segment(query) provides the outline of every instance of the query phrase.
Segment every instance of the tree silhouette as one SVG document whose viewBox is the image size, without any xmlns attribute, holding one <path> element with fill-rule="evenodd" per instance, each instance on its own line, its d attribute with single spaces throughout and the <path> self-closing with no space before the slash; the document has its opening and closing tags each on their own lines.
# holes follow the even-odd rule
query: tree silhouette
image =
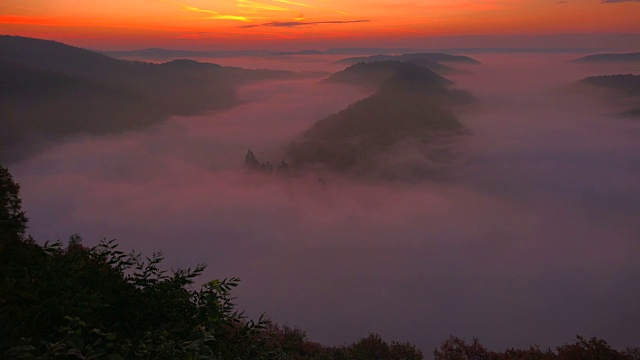
<svg viewBox="0 0 640 360">
<path fill-rule="evenodd" d="M 12 177 L 7 168 L 0 165 L 0 232 L 5 236 L 13 235 L 16 236 L 23 236 L 27 226 L 27 218 L 21 206 L 22 202 L 19 196 L 20 186 L 14 182 Z"/>
<path fill-rule="evenodd" d="M 247 168 L 254 169 L 258 169 L 261 167 L 260 163 L 255 155 L 251 149 L 249 149 L 246 154 L 245 156 L 244 163 Z"/>
</svg>

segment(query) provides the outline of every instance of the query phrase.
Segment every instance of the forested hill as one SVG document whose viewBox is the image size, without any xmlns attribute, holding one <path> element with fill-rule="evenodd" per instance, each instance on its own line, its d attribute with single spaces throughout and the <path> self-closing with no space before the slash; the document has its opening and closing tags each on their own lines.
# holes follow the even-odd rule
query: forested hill
<svg viewBox="0 0 640 360">
<path fill-rule="evenodd" d="M 299 75 L 288 71 L 250 70 L 188 60 L 180 60 L 159 64 L 114 59 L 105 55 L 52 41 L 12 36 L 0 36 L 0 116 L 3 120 L 0 126 L 0 161 L 16 161 L 39 149 L 42 145 L 61 136 L 78 133 L 97 134 L 120 132 L 159 122 L 171 115 L 184 115 L 195 114 L 214 109 L 228 108 L 238 103 L 235 93 L 235 87 L 243 82 L 270 79 L 294 78 Z"/>
<path fill-rule="evenodd" d="M 427 69 L 416 65 L 398 62 L 360 63 L 332 76 L 333 81 L 381 83 L 375 94 L 351 105 L 346 109 L 319 121 L 306 131 L 289 147 L 286 160 L 295 168 L 313 168 L 360 174 L 396 178 L 405 180 L 438 174 L 452 161 L 450 141 L 454 136 L 466 133 L 466 129 L 451 110 L 452 105 L 468 104 L 474 100 L 473 96 L 463 91 L 450 89 L 451 82 Z M 400 156 L 390 156 L 399 148 L 409 151 L 412 161 L 406 161 Z M 405 162 L 400 165 L 396 161 Z"/>
</svg>

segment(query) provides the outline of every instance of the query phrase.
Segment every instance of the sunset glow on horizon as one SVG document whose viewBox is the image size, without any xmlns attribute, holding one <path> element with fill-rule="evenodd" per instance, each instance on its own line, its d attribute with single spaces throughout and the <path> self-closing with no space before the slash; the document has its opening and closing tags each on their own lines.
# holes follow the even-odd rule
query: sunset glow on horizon
<svg viewBox="0 0 640 360">
<path fill-rule="evenodd" d="M 269 47 L 292 41 L 299 44 L 369 41 L 377 39 L 407 39 L 443 36 L 581 34 L 590 33 L 621 33 L 636 34 L 640 32 L 640 1 L 571 0 L 567 1 L 547 0 L 442 0 L 397 2 L 389 0 L 357 0 L 346 2 L 331 0 L 225 0 L 216 2 L 204 0 L 114 0 L 107 2 L 91 2 L 76 0 L 34 0 L 27 3 L 19 0 L 5 0 L 0 5 L 0 33 L 51 39 L 78 44 L 105 48 L 137 46 L 141 44 L 193 47 L 215 44 L 237 48 L 262 46 Z"/>
</svg>

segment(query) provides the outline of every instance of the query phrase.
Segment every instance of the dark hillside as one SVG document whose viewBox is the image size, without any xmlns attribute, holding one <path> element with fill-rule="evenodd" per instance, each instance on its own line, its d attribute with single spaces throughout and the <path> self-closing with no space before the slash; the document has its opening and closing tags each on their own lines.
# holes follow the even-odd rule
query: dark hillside
<svg viewBox="0 0 640 360">
<path fill-rule="evenodd" d="M 450 160 L 449 149 L 444 149 L 439 145 L 450 142 L 451 138 L 466 133 L 465 128 L 447 106 L 461 102 L 460 94 L 447 88 L 449 81 L 426 69 L 412 64 L 400 63 L 399 69 L 382 83 L 377 93 L 351 105 L 346 109 L 317 122 L 301 136 L 300 140 L 291 145 L 287 153 L 288 159 L 294 168 L 310 167 L 363 174 L 374 173 L 385 173 L 388 167 L 379 159 L 401 144 L 409 142 L 417 146 L 413 149 L 425 159 L 425 163 L 438 163 L 443 166 Z M 356 64 L 351 68 L 371 70 L 379 67 L 384 70 L 397 65 L 397 62 Z M 433 170 L 423 166 L 419 166 L 410 172 L 420 176 L 429 173 Z M 342 72 L 341 77 L 355 72 Z"/>
<path fill-rule="evenodd" d="M 0 59 L 23 64 L 35 68 L 92 79 L 103 80 L 108 80 L 114 76 L 127 74 L 131 76 L 138 76 L 151 68 L 150 64 L 117 60 L 102 54 L 63 44 L 58 42 L 38 39 L 13 36 L 0 36 Z"/>
</svg>

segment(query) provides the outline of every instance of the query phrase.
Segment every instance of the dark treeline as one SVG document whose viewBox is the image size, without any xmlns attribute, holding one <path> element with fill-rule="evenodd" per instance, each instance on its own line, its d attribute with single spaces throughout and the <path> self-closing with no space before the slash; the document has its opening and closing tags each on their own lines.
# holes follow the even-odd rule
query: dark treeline
<svg viewBox="0 0 640 360">
<path fill-rule="evenodd" d="M 199 264 L 192 268 L 168 272 L 162 269 L 162 253 L 145 256 L 134 252 L 127 254 L 120 251 L 115 240 L 103 241 L 95 247 L 84 246 L 79 236 L 73 235 L 65 245 L 60 242 L 40 244 L 26 234 L 27 218 L 21 207 L 19 188 L 6 168 L 0 166 L 0 307 L 0 359 L 242 359 L 389 360 L 393 359 L 416 360 L 423 359 L 423 353 L 410 343 L 388 342 L 376 334 L 371 334 L 349 345 L 325 346 L 309 340 L 303 330 L 275 324 L 262 318 L 252 321 L 236 308 L 232 291 L 240 281 L 235 278 L 209 281 L 199 287 L 193 285 L 206 266 Z M 546 350 L 535 346 L 526 349 L 510 349 L 498 352 L 490 351 L 476 339 L 469 342 L 451 335 L 432 353 L 436 360 L 478 359 L 483 360 L 537 359 L 542 360 L 640 360 L 640 348 L 614 349 L 601 339 L 578 337 L 574 343 Z"/>
</svg>

